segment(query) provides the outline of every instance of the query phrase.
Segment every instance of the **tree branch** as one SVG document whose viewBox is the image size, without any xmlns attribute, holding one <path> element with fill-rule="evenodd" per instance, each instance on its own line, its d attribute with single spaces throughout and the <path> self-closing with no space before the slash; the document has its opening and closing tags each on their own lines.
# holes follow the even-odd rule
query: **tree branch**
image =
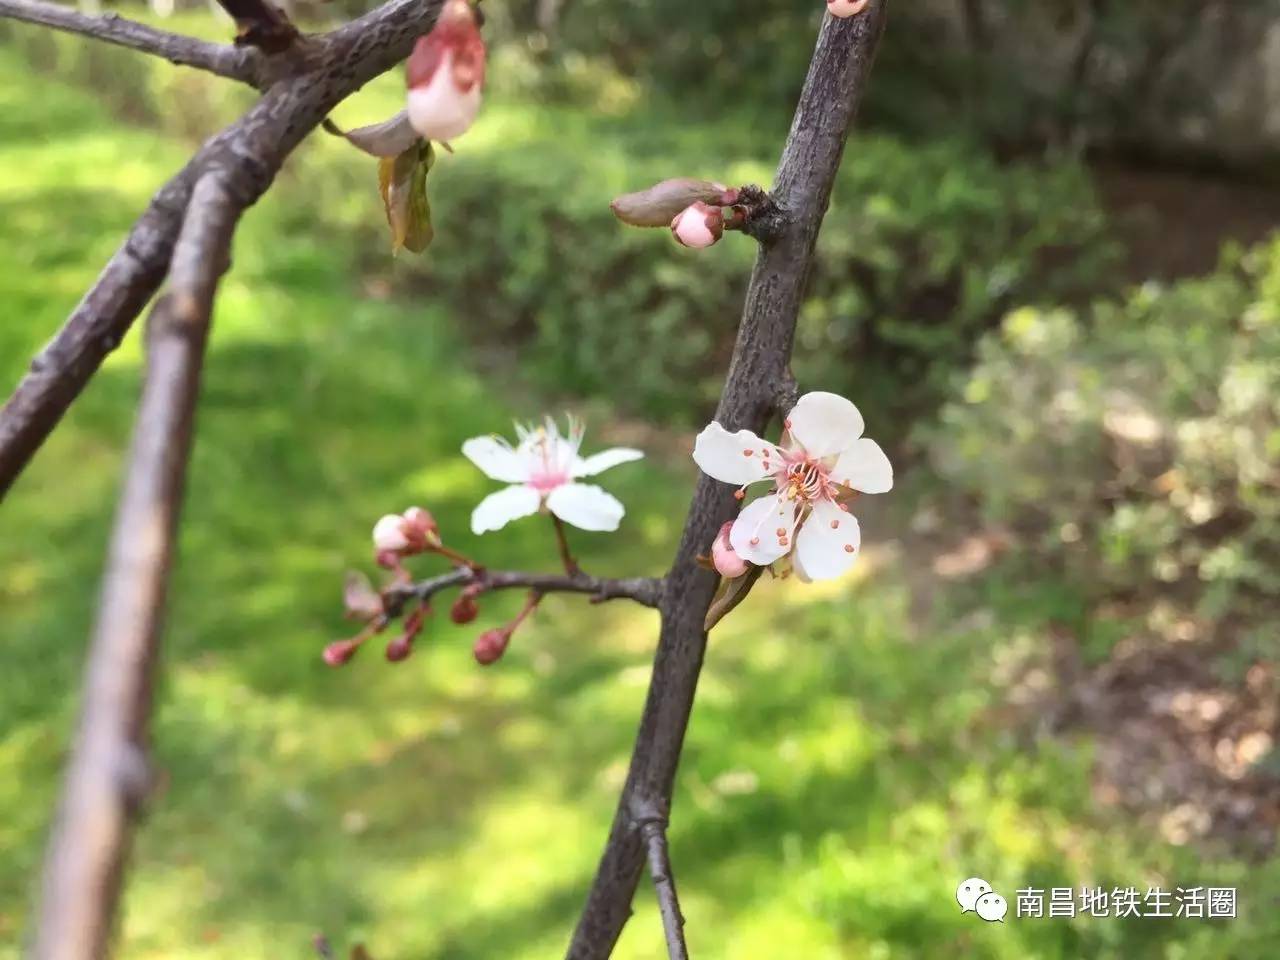
<svg viewBox="0 0 1280 960">
<path fill-rule="evenodd" d="M 884 25 L 887 0 L 877 0 L 858 16 L 843 20 L 825 17 L 771 194 L 780 207 L 785 223 L 778 238 L 762 245 L 749 287 L 735 349 L 716 419 L 729 430 L 748 428 L 760 432 L 775 409 L 777 391 L 785 386 L 798 313 L 812 263 L 814 247 L 846 141 Z M 716 577 L 696 564 L 724 521 L 732 517 L 737 503 L 728 487 L 702 475 L 696 489 L 674 565 L 667 578 L 661 606 L 663 621 L 653 672 L 628 775 L 605 850 L 567 954 L 569 960 L 604 960 L 610 955 L 626 921 L 645 858 L 645 845 L 634 823 L 632 808 L 639 799 L 668 807 L 707 642 L 703 624 L 716 587 Z"/>
<path fill-rule="evenodd" d="M 218 4 L 235 21 L 238 31 L 236 41 L 237 45 L 258 47 L 269 53 L 280 52 L 288 48 L 299 35 L 297 28 L 290 21 L 284 11 L 266 0 L 217 0 Z"/>
<path fill-rule="evenodd" d="M 670 859 L 667 832 L 668 820 L 657 805 L 637 801 L 633 821 L 645 844 L 651 878 L 654 883 L 667 942 L 670 960 L 690 960 L 684 933 L 685 920 L 680 904 Z"/>
<path fill-rule="evenodd" d="M 483 568 L 459 567 L 452 572 L 414 583 L 390 589 L 384 596 L 387 616 L 398 616 L 407 602 L 414 599 L 425 602 L 444 590 L 454 587 L 477 586 L 484 592 L 513 589 L 530 589 L 542 594 L 562 592 L 589 595 L 594 603 L 619 599 L 629 599 L 651 608 L 659 607 L 663 589 L 663 580 L 654 578 L 609 579 L 593 577 L 579 571 L 573 574 L 545 574 L 514 571 L 494 571 Z"/>
<path fill-rule="evenodd" d="M 218 44 L 161 30 L 109 13 L 102 15 L 87 15 L 70 8 L 40 0 L 0 0 L 0 16 L 89 37 L 127 48 L 161 57 L 177 65 L 195 67 L 217 75 L 257 86 L 262 57 L 252 48 Z"/>
<path fill-rule="evenodd" d="M 394 0 L 328 34 L 308 38 L 306 55 L 279 64 L 280 77 L 272 80 L 263 98 L 243 117 L 208 142 L 175 177 L 163 186 L 64 326 L 34 360 L 29 371 L 0 412 L 0 500 L 111 351 L 115 349 L 163 279 L 193 184 L 205 170 L 224 169 L 229 189 L 250 204 L 269 186 L 285 157 L 344 98 L 406 58 L 415 40 L 431 28 L 443 0 Z"/>
<path fill-rule="evenodd" d="M 228 266 L 230 239 L 242 207 L 214 174 L 198 183 L 174 253 L 170 290 L 158 301 L 149 322 L 147 374 L 137 419 L 126 481 L 116 520 L 86 674 L 81 718 L 46 865 L 40 920 L 31 956 L 37 960 L 80 960 L 105 956 L 132 826 L 147 792 L 149 776 L 145 750 L 154 666 L 191 440 L 193 419 L 216 282 Z"/>
</svg>

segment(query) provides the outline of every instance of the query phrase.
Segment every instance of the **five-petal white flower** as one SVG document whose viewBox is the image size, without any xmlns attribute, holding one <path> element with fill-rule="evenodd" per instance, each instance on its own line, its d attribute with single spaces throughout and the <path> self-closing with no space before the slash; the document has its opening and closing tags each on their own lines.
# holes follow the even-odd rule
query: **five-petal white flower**
<svg viewBox="0 0 1280 960">
<path fill-rule="evenodd" d="M 876 442 L 862 437 L 864 421 L 854 403 L 832 393 L 812 392 L 801 397 L 787 419 L 781 442 L 771 445 L 747 429 L 732 433 L 714 421 L 697 437 L 693 457 L 703 472 L 718 480 L 743 487 L 760 481 L 773 480 L 776 492 L 758 498 L 742 510 L 730 531 L 730 545 L 741 558 L 763 567 L 790 553 L 796 574 L 804 580 L 826 580 L 841 575 L 854 564 L 860 544 L 860 529 L 844 501 L 854 491 L 879 494 L 893 488 L 893 468 Z"/>
<path fill-rule="evenodd" d="M 534 514 L 544 507 L 564 522 L 588 531 L 615 531 L 626 510 L 618 500 L 599 487 L 575 482 L 621 464 L 643 458 L 642 451 L 617 447 L 585 458 L 578 455 L 584 431 L 581 423 L 570 417 L 567 432 L 563 437 L 554 421 L 548 417 L 540 427 L 516 426 L 518 441 L 514 447 L 504 438 L 489 436 L 472 438 L 464 443 L 461 452 L 489 477 L 511 485 L 488 496 L 474 509 L 471 520 L 473 534 L 499 530 L 511 521 Z"/>
</svg>

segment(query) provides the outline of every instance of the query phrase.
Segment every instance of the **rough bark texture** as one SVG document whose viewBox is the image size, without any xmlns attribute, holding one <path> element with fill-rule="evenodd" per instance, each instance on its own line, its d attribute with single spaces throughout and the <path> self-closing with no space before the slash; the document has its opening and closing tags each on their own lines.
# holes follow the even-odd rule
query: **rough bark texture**
<svg viewBox="0 0 1280 960">
<path fill-rule="evenodd" d="M 746 428 L 761 432 L 780 401 L 794 392 L 788 368 L 797 319 L 817 237 L 844 147 L 885 22 L 887 0 L 876 0 L 863 14 L 846 20 L 825 17 L 772 191 L 786 222 L 774 241 L 763 245 L 752 275 L 732 361 L 716 417 L 730 431 Z M 568 950 L 568 960 L 602 960 L 610 956 L 631 911 L 631 903 L 645 859 L 645 845 L 632 813 L 635 809 L 669 809 L 676 772 L 706 646 L 703 623 L 716 586 L 716 576 L 697 565 L 696 558 L 708 548 L 720 526 L 733 515 L 736 505 L 731 488 L 704 476 L 699 481 L 661 603 L 662 627 L 652 677 L 626 784 L 587 903 Z"/>
</svg>

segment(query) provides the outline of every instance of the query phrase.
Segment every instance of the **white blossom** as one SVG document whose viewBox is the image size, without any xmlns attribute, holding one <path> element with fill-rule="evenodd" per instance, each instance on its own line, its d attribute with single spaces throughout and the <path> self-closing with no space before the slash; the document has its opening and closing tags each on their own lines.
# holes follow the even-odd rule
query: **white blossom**
<svg viewBox="0 0 1280 960">
<path fill-rule="evenodd" d="M 486 497 L 473 511 L 471 523 L 474 534 L 498 530 L 511 521 L 545 509 L 566 523 L 588 531 L 615 531 L 626 511 L 620 501 L 597 486 L 579 483 L 579 479 L 596 475 L 614 466 L 643 458 L 643 452 L 627 448 L 612 448 L 585 458 L 578 455 L 584 432 L 581 423 L 570 417 L 566 434 L 561 435 L 555 422 L 548 417 L 541 426 L 517 426 L 517 442 L 514 446 L 502 437 L 490 436 L 472 438 L 463 444 L 462 451 L 487 477 L 510 485 Z"/>
<path fill-rule="evenodd" d="M 714 478 L 744 488 L 758 482 L 771 481 L 775 489 L 745 507 L 729 531 L 731 550 L 750 563 L 765 566 L 790 554 L 796 575 L 806 580 L 823 580 L 840 576 L 854 564 L 861 544 L 858 521 L 847 510 L 854 493 L 885 493 L 893 487 L 893 471 L 888 459 L 876 442 L 862 437 L 865 422 L 853 402 L 834 394 L 815 391 L 802 396 L 786 420 L 786 428 L 779 444 L 768 443 L 747 429 L 732 433 L 714 421 L 698 435 L 693 456 L 701 470 Z"/>
</svg>

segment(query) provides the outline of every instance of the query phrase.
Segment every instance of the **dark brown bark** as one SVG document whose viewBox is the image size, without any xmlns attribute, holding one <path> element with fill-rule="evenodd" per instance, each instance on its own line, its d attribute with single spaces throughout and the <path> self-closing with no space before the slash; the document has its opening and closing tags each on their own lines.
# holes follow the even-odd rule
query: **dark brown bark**
<svg viewBox="0 0 1280 960">
<path fill-rule="evenodd" d="M 199 380 L 217 281 L 228 265 L 229 245 L 240 208 L 215 174 L 198 183 L 175 250 L 170 289 L 157 303 L 149 321 L 146 378 L 136 424 L 127 478 L 118 510 L 87 667 L 81 717 L 47 860 L 39 924 L 31 956 L 37 960 L 83 960 L 106 955 L 133 821 L 145 797 L 149 776 L 145 745 L 151 701 L 151 685 L 189 451 Z"/>
<path fill-rule="evenodd" d="M 429 29 L 443 0 L 396 0 L 326 35 L 301 39 L 292 51 L 267 59 L 266 93 L 245 116 L 206 143 L 181 172 L 161 189 L 64 326 L 41 352 L 0 413 L 0 500 L 108 355 L 119 343 L 165 276 L 177 232 L 194 183 L 206 170 L 222 170 L 228 190 L 248 206 L 268 187 L 286 156 L 319 124 L 337 103 L 407 57 L 416 38 Z"/>
<path fill-rule="evenodd" d="M 272 54 L 286 50 L 300 35 L 282 9 L 265 0 L 216 0 L 219 4 L 235 21 L 237 28 L 236 44 L 257 47 Z"/>
<path fill-rule="evenodd" d="M 762 246 L 749 287 L 734 353 L 716 419 L 728 429 L 763 430 L 779 399 L 791 395 L 789 364 L 797 319 L 816 241 L 845 144 L 885 22 L 887 0 L 875 0 L 863 14 L 844 20 L 825 17 L 771 194 L 782 209 L 785 222 L 779 237 Z M 627 919 L 645 857 L 645 846 L 633 812 L 638 809 L 670 809 L 673 785 L 705 651 L 704 619 L 715 591 L 716 577 L 698 565 L 697 556 L 708 549 L 719 527 L 734 514 L 736 503 L 730 488 L 703 475 L 698 482 L 674 565 L 669 572 L 661 604 L 662 626 L 652 677 L 626 784 L 598 870 L 567 954 L 569 960 L 603 960 L 610 955 Z"/>
</svg>

